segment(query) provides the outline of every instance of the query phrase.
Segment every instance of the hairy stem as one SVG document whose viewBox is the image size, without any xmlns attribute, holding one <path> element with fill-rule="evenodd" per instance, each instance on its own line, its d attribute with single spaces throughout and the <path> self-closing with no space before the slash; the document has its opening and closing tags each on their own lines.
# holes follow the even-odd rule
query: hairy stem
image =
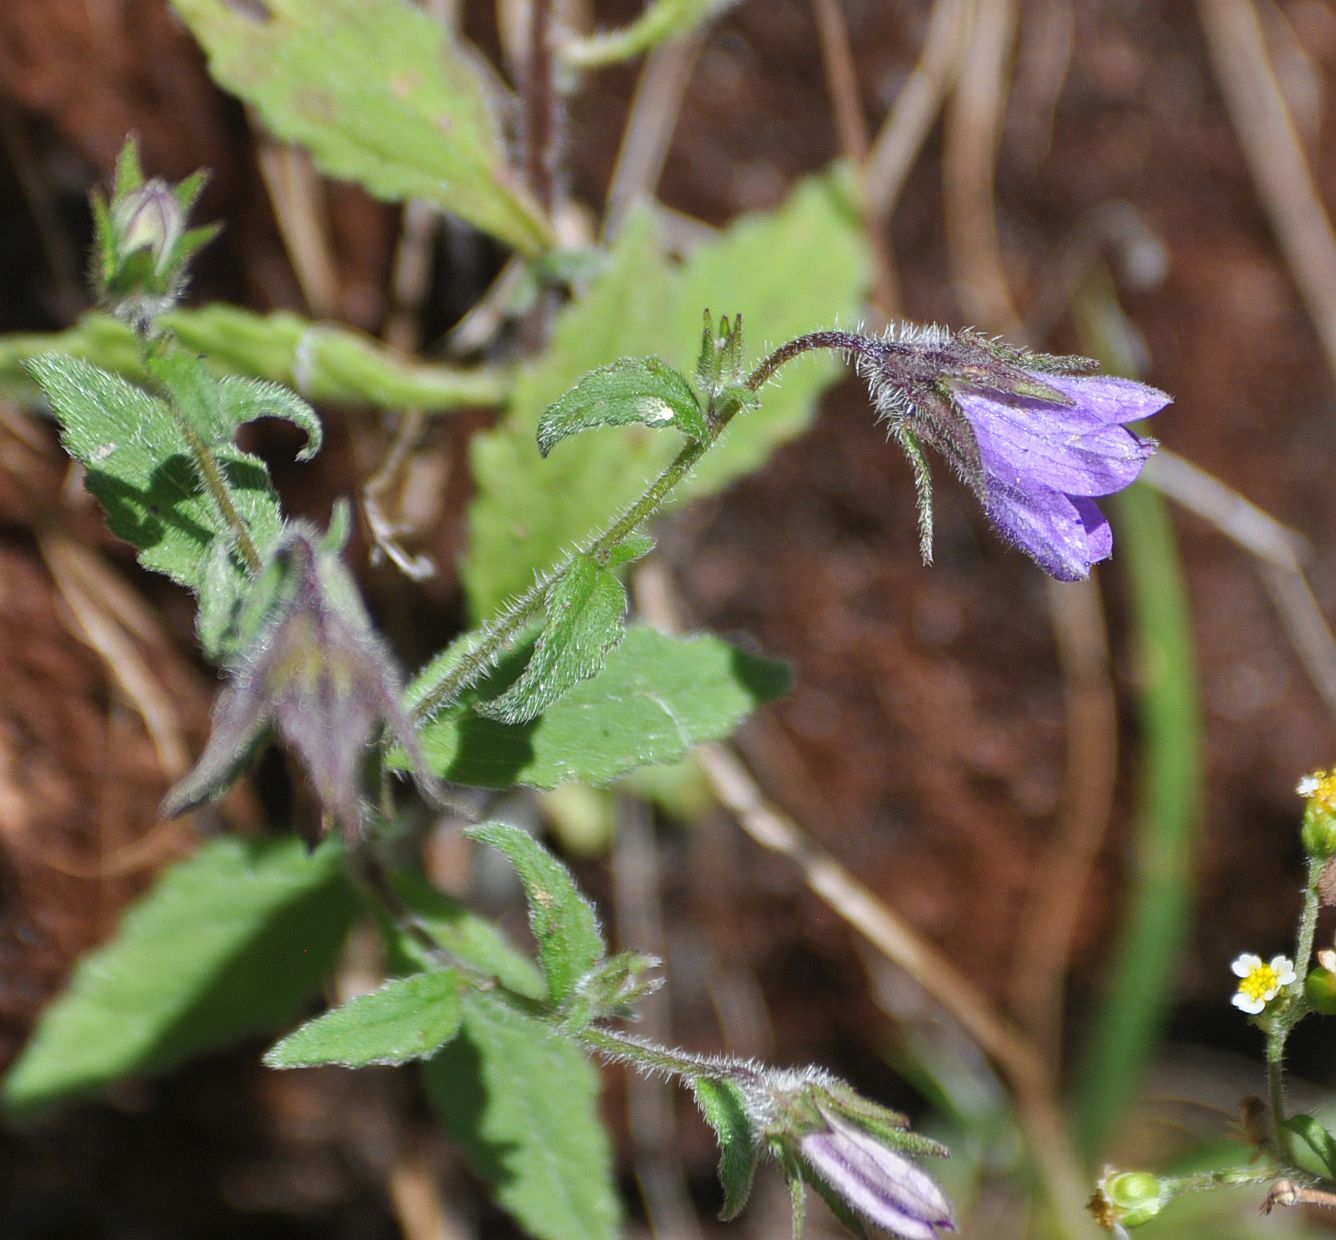
<svg viewBox="0 0 1336 1240">
<path fill-rule="evenodd" d="M 440 711 L 480 678 L 541 611 L 547 591 L 581 555 L 604 563 L 614 547 L 644 522 L 652 517 L 716 442 L 741 407 L 734 401 L 717 408 L 713 401 L 706 420 L 711 430 L 706 439 L 689 441 L 640 496 L 593 539 L 541 576 L 484 628 L 477 643 L 450 666 L 439 672 L 431 683 L 415 685 L 416 702 L 412 709 L 417 719 L 423 720 Z M 807 351 L 818 349 L 873 355 L 875 350 L 895 347 L 844 331 L 830 330 L 811 333 L 787 342 L 761 362 L 744 382 L 750 390 L 757 391 L 785 364 Z"/>
<path fill-rule="evenodd" d="M 644 1039 L 598 1026 L 589 1026 L 579 1032 L 580 1041 L 588 1048 L 610 1062 L 630 1064 L 645 1074 L 661 1073 L 671 1076 L 692 1079 L 704 1076 L 753 1081 L 759 1080 L 761 1075 L 753 1065 L 734 1057 L 701 1055 L 662 1046 Z"/>
<path fill-rule="evenodd" d="M 263 566 L 263 561 L 246 525 L 232 500 L 230 488 L 219 462 L 207 443 L 178 411 L 173 401 L 168 400 L 174 418 L 190 450 L 199 476 L 215 503 L 221 515 L 236 537 L 238 548 L 247 568 L 252 575 L 258 574 Z"/>
</svg>

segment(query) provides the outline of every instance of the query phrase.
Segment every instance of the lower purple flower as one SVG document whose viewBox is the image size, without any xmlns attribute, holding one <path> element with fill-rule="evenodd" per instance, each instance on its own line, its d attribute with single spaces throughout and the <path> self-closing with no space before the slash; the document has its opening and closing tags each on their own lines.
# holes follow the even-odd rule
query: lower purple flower
<svg viewBox="0 0 1336 1240">
<path fill-rule="evenodd" d="M 1032 377 L 1039 387 L 1052 389 L 1071 403 L 1033 395 L 956 385 L 951 395 L 968 421 L 977 444 L 980 475 L 972 481 L 990 519 L 1002 535 L 1025 552 L 1056 579 L 1068 581 L 1086 578 L 1092 565 L 1112 555 L 1112 535 L 1108 522 L 1092 498 L 1119 492 L 1135 480 L 1157 444 L 1127 430 L 1125 423 L 1153 415 L 1169 403 L 1170 397 L 1154 388 L 1122 378 L 1035 373 Z"/>
<path fill-rule="evenodd" d="M 913 1161 L 836 1114 L 823 1108 L 821 1113 L 828 1127 L 803 1136 L 799 1143 L 800 1154 L 809 1172 L 815 1173 L 825 1185 L 868 1221 L 905 1240 L 933 1240 L 942 1231 L 956 1230 L 949 1205 L 938 1184 Z"/>
</svg>

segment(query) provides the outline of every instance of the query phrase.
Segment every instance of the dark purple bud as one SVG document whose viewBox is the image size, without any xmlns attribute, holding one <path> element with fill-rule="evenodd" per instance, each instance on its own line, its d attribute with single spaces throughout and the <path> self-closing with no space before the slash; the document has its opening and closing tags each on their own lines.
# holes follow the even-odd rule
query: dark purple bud
<svg viewBox="0 0 1336 1240">
<path fill-rule="evenodd" d="M 399 674 L 365 614 L 353 584 L 335 553 L 322 548 L 316 531 L 298 522 L 281 538 L 273 553 L 274 566 L 282 572 L 278 601 L 250 647 L 231 671 L 231 683 L 221 692 L 215 706 L 213 733 L 196 767 L 167 795 L 162 812 L 176 815 L 223 793 L 247 762 L 257 741 L 271 726 L 299 760 L 321 804 L 324 828 L 337 819 L 347 837 L 356 838 L 364 828 L 363 773 L 368 750 L 383 724 L 413 759 L 416 782 L 433 800 L 441 800 L 441 788 L 429 771 L 412 722 L 402 704 Z"/>
</svg>

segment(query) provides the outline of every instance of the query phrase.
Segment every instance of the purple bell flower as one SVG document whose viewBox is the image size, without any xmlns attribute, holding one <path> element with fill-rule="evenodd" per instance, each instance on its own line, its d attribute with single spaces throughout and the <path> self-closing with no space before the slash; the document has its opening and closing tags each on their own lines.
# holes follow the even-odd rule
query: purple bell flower
<svg viewBox="0 0 1336 1240">
<path fill-rule="evenodd" d="M 931 505 L 928 469 L 920 445 L 933 446 L 975 492 L 997 530 L 1059 581 L 1086 579 L 1092 566 L 1112 554 L 1112 531 L 1093 498 L 1121 491 L 1135 480 L 1157 443 L 1129 432 L 1125 424 L 1158 413 L 1172 398 L 1159 390 L 1131 380 L 1088 373 L 1096 364 L 1083 358 L 1038 355 L 971 331 L 897 324 L 880 338 L 844 336 L 839 344 L 855 356 L 859 373 L 868 381 L 876 409 L 914 462 L 920 497 L 921 531 L 925 560 L 931 559 Z"/>
<path fill-rule="evenodd" d="M 935 1240 L 940 1231 L 956 1231 L 950 1207 L 939 1185 L 913 1161 L 828 1109 L 821 1108 L 827 1127 L 804 1135 L 799 1142 L 800 1155 L 809 1172 L 815 1172 L 824 1184 L 864 1218 L 903 1240 Z"/>
<path fill-rule="evenodd" d="M 1150 416 L 1168 404 L 1171 398 L 1157 389 L 1129 380 L 1103 375 L 1066 375 L 1042 373 L 1032 376 L 1039 385 L 1051 388 L 1072 403 L 1064 404 L 1042 397 L 964 387 L 953 390 L 954 401 L 970 424 L 977 446 L 981 476 L 974 484 L 986 512 L 998 531 L 1059 581 L 1084 580 L 1093 565 L 1112 555 L 1112 531 L 1092 497 L 1110 495 L 1132 484 L 1157 445 L 1126 430 L 1125 423 Z"/>
</svg>

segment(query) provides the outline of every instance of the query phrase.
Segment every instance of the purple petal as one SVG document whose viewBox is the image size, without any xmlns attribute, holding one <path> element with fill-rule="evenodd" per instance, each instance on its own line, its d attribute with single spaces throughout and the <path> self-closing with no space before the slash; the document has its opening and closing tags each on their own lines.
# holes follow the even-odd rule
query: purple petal
<svg viewBox="0 0 1336 1240">
<path fill-rule="evenodd" d="M 987 514 L 1003 537 L 1027 553 L 1054 578 L 1065 582 L 1088 578 L 1091 565 L 1110 556 L 1112 545 L 1111 532 L 1099 509 L 1087 500 L 1075 499 L 1056 491 L 1040 487 L 1019 488 L 994 478 L 988 478 L 985 505 Z"/>
<path fill-rule="evenodd" d="M 1135 480 L 1155 446 L 1153 441 L 1141 440 L 1121 426 L 1096 419 L 1085 406 L 1066 407 L 1032 400 L 1005 399 L 990 393 L 964 391 L 957 398 L 974 430 L 984 470 L 1012 485 L 1024 488 L 1036 485 L 1073 495 L 1104 495 L 1123 489 Z"/>
<path fill-rule="evenodd" d="M 936 1182 L 909 1159 L 851 1125 L 835 1122 L 834 1130 L 810 1134 L 801 1141 L 802 1154 L 829 1187 L 869 1220 L 906 1240 L 935 1240 L 938 1230 L 955 1230 L 948 1203 Z"/>
<path fill-rule="evenodd" d="M 1072 376 L 1045 374 L 1035 375 L 1042 383 L 1063 393 L 1093 417 L 1106 424 L 1121 424 L 1151 416 L 1172 402 L 1172 397 L 1156 388 L 1117 376 L 1101 375 Z"/>
<path fill-rule="evenodd" d="M 1091 564 L 1110 558 L 1112 554 L 1113 541 L 1112 530 L 1106 517 L 1092 500 L 1082 497 L 1074 497 L 1072 502 L 1085 527 L 1089 545 Z"/>
</svg>

